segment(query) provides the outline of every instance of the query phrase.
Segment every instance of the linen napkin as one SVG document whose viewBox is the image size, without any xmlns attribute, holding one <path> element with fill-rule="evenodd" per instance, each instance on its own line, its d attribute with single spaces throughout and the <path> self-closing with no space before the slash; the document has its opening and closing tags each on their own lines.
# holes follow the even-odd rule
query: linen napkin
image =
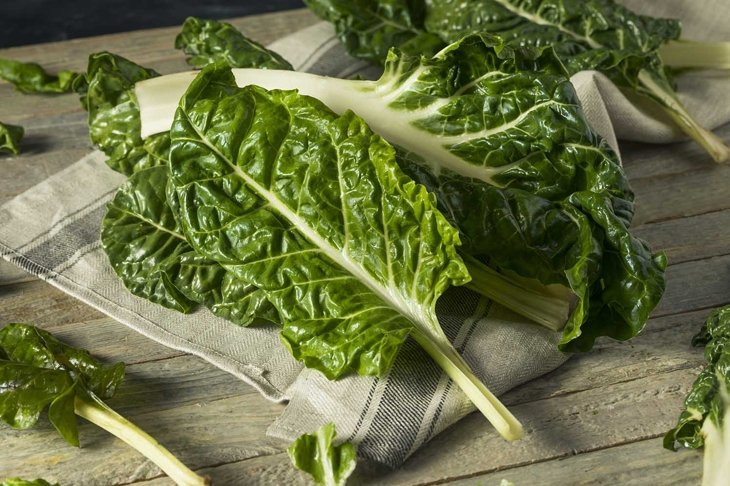
<svg viewBox="0 0 730 486">
<path fill-rule="evenodd" d="M 125 177 L 106 168 L 101 152 L 94 152 L 0 207 L 0 253 L 2 257 L 147 336 L 167 346 L 199 356 L 257 388 L 267 399 L 290 402 L 283 413 L 270 427 L 268 434 L 290 440 L 331 420 L 336 423 L 340 439 L 358 443 L 360 456 L 395 467 L 432 437 L 474 409 L 468 400 L 415 343 L 407 341 L 389 374 L 381 378 L 350 376 L 332 383 L 318 372 L 304 369 L 283 349 L 274 326 L 242 329 L 203 310 L 185 316 L 131 295 L 116 277 L 99 245 L 99 228 L 106 206 Z M 448 337 L 490 389 L 497 395 L 554 369 L 568 358 L 555 347 L 560 335 L 530 323 L 495 304 L 464 289 L 452 288 L 438 301 L 437 312 Z M 665 143 L 680 136 L 667 120 L 649 110 L 635 108 L 611 82 L 597 72 L 578 73 L 573 79 L 591 124 L 617 148 L 616 137 Z M 288 59 L 296 69 L 339 77 L 377 77 L 377 69 L 349 57 L 327 23 L 320 23 L 273 43 L 270 47 Z M 730 120 L 730 109 L 726 103 L 711 103 L 709 99 L 721 100 L 728 90 L 729 79 L 710 75 L 694 75 L 679 82 L 683 100 L 700 121 L 712 127 Z M 718 21 L 708 24 L 690 8 L 687 0 L 669 0 L 657 5 L 654 13 L 637 0 L 630 6 L 646 13 L 671 16 L 673 8 L 693 11 L 684 30 L 695 39 L 722 40 L 725 26 L 717 19 L 730 18 L 730 5 L 722 1 L 704 1 L 702 9 Z"/>
</svg>

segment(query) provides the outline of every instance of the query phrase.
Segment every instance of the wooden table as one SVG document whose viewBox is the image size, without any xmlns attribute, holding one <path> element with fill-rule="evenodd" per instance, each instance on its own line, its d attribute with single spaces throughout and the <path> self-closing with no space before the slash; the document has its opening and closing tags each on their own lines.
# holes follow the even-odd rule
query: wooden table
<svg viewBox="0 0 730 486">
<path fill-rule="evenodd" d="M 395 472 L 359 471 L 357 482 L 384 484 L 471 484 L 496 485 L 505 477 L 519 486 L 539 484 L 648 484 L 699 484 L 702 453 L 695 451 L 672 453 L 662 449 L 661 436 L 675 421 L 683 399 L 703 363 L 702 353 L 688 344 L 711 308 L 730 303 L 730 167 L 714 165 L 693 143 L 683 143 L 660 148 L 629 143 L 622 146 L 626 169 L 637 195 L 636 233 L 667 253 L 669 260 L 667 292 L 643 334 L 628 343 L 600 340 L 591 353 L 577 356 L 556 371 L 507 393 L 502 399 L 525 424 L 529 436 L 514 444 L 502 443 L 481 415 L 473 414 L 433 440 Z M 282 442 L 265 437 L 265 430 L 284 406 L 266 401 L 252 388 L 196 357 L 167 349 L 4 262 L 0 266 L 0 325 L 9 322 L 33 322 L 75 345 L 86 347 L 104 359 L 128 362 L 127 380 L 110 405 L 153 435 L 190 466 L 211 476 L 218 485 L 277 484 L 307 484 L 307 478 L 291 467 Z M 146 486 L 170 483 L 159 470 L 113 437 L 88 423 L 81 426 L 81 450 L 66 445 L 44 420 L 36 430 L 19 432 L 0 425 L 0 476 L 43 477 L 65 485 L 133 483 Z M 0 204 L 90 152 L 84 113 L 74 95 L 56 97 L 22 96 L 6 84 L 0 84 L 0 120 L 25 126 L 27 133 L 22 157 L 0 157 Z M 168 28 L 0 50 L 0 56 L 41 63 L 51 69 L 84 70 L 88 53 L 106 49 L 166 73 L 187 69 L 181 53 L 172 48 L 177 28 Z M 317 22 L 313 14 L 299 10 L 234 20 L 234 24 L 256 40 L 266 43 L 284 34 Z M 684 155 L 671 164 L 664 160 L 669 153 Z M 725 140 L 730 140 L 730 125 L 718 131 Z"/>
</svg>

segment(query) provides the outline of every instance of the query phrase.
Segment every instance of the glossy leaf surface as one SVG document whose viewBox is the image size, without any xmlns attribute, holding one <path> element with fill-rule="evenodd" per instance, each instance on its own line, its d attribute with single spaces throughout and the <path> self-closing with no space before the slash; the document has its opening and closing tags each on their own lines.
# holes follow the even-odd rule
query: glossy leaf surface
<svg viewBox="0 0 730 486">
<path fill-rule="evenodd" d="M 450 285 L 465 283 L 470 278 L 456 251 L 458 233 L 447 223 L 424 188 L 413 183 L 396 167 L 393 149 L 350 112 L 340 118 L 316 100 L 285 91 L 267 92 L 257 87 L 237 88 L 229 70 L 206 69 L 193 83 L 184 97 L 172 128 L 171 170 L 180 202 L 180 214 L 184 232 L 199 254 L 215 259 L 244 280 L 264 290 L 285 321 L 282 337 L 296 358 L 334 378 L 348 371 L 380 375 L 388 368 L 405 336 L 415 328 L 424 333 L 441 333 L 434 311 L 436 298 Z"/>
<path fill-rule="evenodd" d="M 153 70 L 144 68 L 124 58 L 107 52 L 103 52 L 90 55 L 86 77 L 88 84 L 85 102 L 89 115 L 89 128 L 91 141 L 110 157 L 106 162 L 112 169 L 127 175 L 148 167 L 166 164 L 169 147 L 169 136 L 165 134 L 158 134 L 143 141 L 140 134 L 140 125 L 139 110 L 133 88 L 136 82 L 159 75 Z"/>
<path fill-rule="evenodd" d="M 633 194 L 615 156 L 605 142 L 590 129 L 561 64 L 549 50 L 524 50 L 505 47 L 498 38 L 483 35 L 467 37 L 447 47 L 429 61 L 392 53 L 386 63 L 386 72 L 367 94 L 386 101 L 390 115 L 373 124 L 376 130 L 386 126 L 386 119 L 402 118 L 403 126 L 383 135 L 407 149 L 401 159 L 407 173 L 436 193 L 440 208 L 462 232 L 466 253 L 489 257 L 497 266 L 546 283 L 560 283 L 572 289 L 579 303 L 565 328 L 561 348 L 572 351 L 589 349 L 597 336 L 605 335 L 625 340 L 639 332 L 664 291 L 664 257 L 652 255 L 645 244 L 627 230 L 633 215 Z"/>
<path fill-rule="evenodd" d="M 34 426 L 42 412 L 47 406 L 50 421 L 67 442 L 78 446 L 78 435 L 74 410 L 74 400 L 77 394 L 92 393 L 103 398 L 111 397 L 123 380 L 124 364 L 120 363 L 110 366 L 103 365 L 86 351 L 77 349 L 60 342 L 49 333 L 33 326 L 22 324 L 9 324 L 0 330 L 0 419 L 15 428 L 24 429 Z"/>
<path fill-rule="evenodd" d="M 689 114 L 676 97 L 672 79 L 662 64 L 658 51 L 663 44 L 679 37 L 681 29 L 678 21 L 638 15 L 611 0 L 456 0 L 393 0 L 386 2 L 371 0 L 348 2 L 332 0 L 308 0 L 307 4 L 315 13 L 332 22 L 350 53 L 357 57 L 384 62 L 389 47 L 400 47 L 399 42 L 425 36 L 437 36 L 445 44 L 457 41 L 468 34 L 485 33 L 500 35 L 509 46 L 552 48 L 571 74 L 588 69 L 600 70 L 621 87 L 649 97 L 661 105 L 682 130 L 705 148 L 716 161 L 730 159 L 730 148 L 716 136 L 702 126 Z M 359 44 L 347 41 L 362 38 L 359 33 L 378 29 L 381 22 L 398 31 L 400 36 L 366 36 Z M 428 55 L 434 52 L 434 41 L 422 42 L 421 52 Z M 388 12 L 402 12 L 398 17 L 409 18 L 411 23 L 399 22 L 388 16 Z M 406 50 L 414 52 L 414 44 L 410 42 Z"/>
<path fill-rule="evenodd" d="M 495 36 L 473 35 L 456 42 L 429 59 L 391 51 L 384 75 L 377 81 L 347 81 L 300 73 L 254 70 L 235 70 L 237 83 L 292 89 L 320 99 L 339 114 L 351 109 L 364 118 L 376 133 L 400 147 L 413 163 L 403 165 L 408 173 L 438 196 L 439 208 L 461 231 L 467 253 L 488 258 L 503 269 L 548 283 L 559 283 L 571 287 L 579 302 L 564 332 L 563 350 L 588 350 L 597 336 L 606 335 L 625 340 L 640 331 L 664 290 L 664 257 L 652 255 L 644 243 L 632 236 L 628 229 L 633 215 L 633 195 L 615 154 L 589 127 L 563 66 L 550 50 L 510 48 Z"/>
<path fill-rule="evenodd" d="M 214 20 L 206 20 L 193 17 L 189 17 L 183 25 L 181 33 L 175 38 L 175 48 L 182 49 L 189 57 L 186 62 L 198 69 L 215 62 L 224 62 L 231 67 L 252 67 L 264 69 L 278 69 L 289 70 L 293 67 L 284 59 L 274 52 L 247 38 L 231 24 Z"/>
<path fill-rule="evenodd" d="M 445 42 L 459 40 L 467 32 L 487 32 L 499 35 L 508 45 L 542 47 L 551 46 L 571 74 L 588 69 L 600 70 L 619 85 L 635 88 L 639 85 L 638 72 L 644 68 L 651 68 L 656 76 L 665 76 L 656 51 L 666 42 L 680 37 L 681 29 L 679 21 L 638 15 L 611 0 L 495 0 L 458 2 L 463 6 L 457 9 L 455 0 L 430 0 L 424 27 L 428 31 L 438 33 Z"/>
<path fill-rule="evenodd" d="M 70 71 L 61 71 L 56 75 L 49 74 L 43 67 L 36 63 L 26 63 L 13 60 L 0 58 L 0 78 L 13 84 L 18 91 L 27 94 L 56 94 L 72 92 L 76 79 L 84 75 Z"/>
<path fill-rule="evenodd" d="M 327 486 L 343 486 L 356 467 L 356 447 L 349 443 L 334 444 L 336 432 L 334 423 L 328 423 L 312 434 L 304 434 L 298 438 L 288 447 L 287 451 L 295 467 L 310 474 L 315 482 Z"/>
<path fill-rule="evenodd" d="M 318 16 L 334 24 L 338 36 L 350 54 L 358 58 L 382 63 L 392 47 L 397 47 L 404 52 L 429 56 L 434 54 L 446 44 L 437 34 L 426 32 L 423 25 L 427 11 L 426 4 L 423 0 L 386 0 L 382 1 L 366 0 L 304 0 L 305 4 Z"/>
<path fill-rule="evenodd" d="M 167 200 L 168 170 L 166 166 L 157 166 L 138 171 L 122 186 L 109 206 L 102 224 L 101 240 L 105 251 L 115 271 L 133 294 L 170 308 L 186 313 L 192 311 L 198 302 L 205 305 L 215 314 L 241 325 L 249 325 L 256 317 L 276 322 L 276 314 L 264 295 L 253 287 L 234 277 L 217 263 L 195 253 L 181 232 L 172 209 Z"/>
</svg>

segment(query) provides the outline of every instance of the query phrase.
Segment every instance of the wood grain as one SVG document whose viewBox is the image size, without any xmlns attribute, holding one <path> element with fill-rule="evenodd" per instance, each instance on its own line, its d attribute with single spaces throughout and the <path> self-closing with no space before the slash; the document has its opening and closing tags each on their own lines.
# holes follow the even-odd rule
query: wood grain
<svg viewBox="0 0 730 486">
<path fill-rule="evenodd" d="M 614 485 L 631 486 L 644 486 L 648 484 L 667 486 L 683 486 L 700 484 L 702 469 L 701 452 L 688 450 L 672 453 L 662 449 L 661 438 L 640 441 L 552 461 L 538 463 L 452 482 L 452 486 L 498 486 L 503 478 L 518 485 L 564 486 L 568 482 L 574 486 Z"/>
</svg>

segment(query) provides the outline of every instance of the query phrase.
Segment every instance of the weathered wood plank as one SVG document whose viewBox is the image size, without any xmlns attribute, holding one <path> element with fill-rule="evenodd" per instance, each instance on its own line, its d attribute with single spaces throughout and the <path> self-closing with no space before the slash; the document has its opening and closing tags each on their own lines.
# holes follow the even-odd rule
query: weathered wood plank
<svg viewBox="0 0 730 486">
<path fill-rule="evenodd" d="M 674 453 L 663 449 L 660 437 L 578 455 L 558 460 L 540 463 L 454 481 L 447 483 L 453 486 L 498 486 L 503 478 L 520 485 L 563 486 L 567 484 L 575 486 L 610 485 L 633 486 L 644 486 L 648 484 L 667 486 L 700 485 L 702 471 L 702 451 L 684 450 Z"/>
<path fill-rule="evenodd" d="M 8 285 L 14 285 L 38 279 L 34 276 L 26 272 L 20 268 L 0 258 L 0 287 Z M 2 290 L 0 290 L 0 297 L 2 294 Z"/>
<path fill-rule="evenodd" d="M 686 142 L 659 147 L 655 145 L 632 145 L 624 151 L 624 166 L 636 195 L 636 213 L 633 224 L 638 225 L 703 214 L 730 208 L 730 200 L 723 196 L 730 185 L 730 165 L 713 163 L 696 143 Z M 730 140 L 730 124 L 716 131 L 723 139 Z M 685 157 L 677 156 L 684 153 Z"/>
<path fill-rule="evenodd" d="M 73 298 L 45 282 L 37 279 L 32 281 L 0 287 L 0 296 L 3 304 L 0 308 L 0 323 L 11 322 L 28 322 L 40 325 L 57 325 L 70 322 L 82 322 L 103 318 L 104 314 Z"/>
<path fill-rule="evenodd" d="M 365 472 L 357 470 L 353 484 L 407 485 L 422 484 L 437 484 L 461 477 L 468 477 L 525 465 L 538 461 L 547 461 L 659 436 L 673 423 L 679 410 L 679 406 L 696 374 L 695 370 L 680 370 L 578 393 L 516 405 L 511 408 L 522 421 L 527 433 L 526 438 L 511 444 L 505 443 L 479 414 L 471 414 L 421 449 L 401 467 L 394 471 L 370 468 Z M 205 470 L 215 480 L 219 474 L 227 479 L 226 484 L 248 484 L 245 480 L 251 478 L 273 478 L 255 484 L 300 484 L 300 474 L 288 466 L 288 457 L 283 452 L 269 457 L 232 462 Z"/>
<path fill-rule="evenodd" d="M 61 42 L 44 43 L 0 49 L 0 56 L 16 59 L 30 60 L 44 64 L 53 70 L 68 69 L 80 70 L 85 69 L 88 53 L 109 50 L 127 56 L 132 56 L 143 62 L 152 62 L 174 56 L 181 57 L 181 52 L 174 49 L 174 39 L 180 30 L 179 26 L 142 30 L 77 39 Z M 287 11 L 249 16 L 227 20 L 250 37 L 261 43 L 267 44 L 296 29 L 302 29 L 319 21 L 307 8 Z"/>
<path fill-rule="evenodd" d="M 203 474 L 212 478 L 214 484 L 229 485 L 264 486 L 276 486 L 280 485 L 295 486 L 311 486 L 315 484 L 308 475 L 294 468 L 291 464 L 285 452 L 279 452 L 275 454 L 264 455 L 245 460 L 245 468 L 240 461 L 200 469 L 198 474 Z M 168 477 L 160 477 L 152 480 L 135 483 L 141 486 L 174 486 L 173 482 Z M 358 483 L 354 477 L 348 484 L 354 485 Z"/>
<path fill-rule="evenodd" d="M 600 388 L 654 375 L 685 369 L 699 369 L 704 363 L 702 350 L 690 346 L 691 338 L 697 333 L 707 316 L 707 311 L 698 311 L 692 313 L 682 314 L 650 320 L 644 333 L 627 342 L 619 342 L 607 339 L 599 340 L 592 352 L 573 355 L 567 363 L 550 373 L 512 390 L 500 397 L 505 404 L 511 405 L 565 395 L 569 395 L 595 388 Z"/>
<path fill-rule="evenodd" d="M 721 210 L 706 214 L 639 226 L 632 230 L 635 235 L 649 242 L 654 251 L 664 251 L 670 264 L 674 264 L 699 260 L 715 256 L 730 254 L 730 210 Z"/>
<path fill-rule="evenodd" d="M 721 306 L 730 302 L 730 255 L 725 255 L 694 262 L 689 262 L 668 266 L 666 273 L 666 288 L 663 298 L 652 315 L 661 316 L 694 310 Z"/>
<path fill-rule="evenodd" d="M 71 345 L 92 350 L 94 355 L 102 359 L 132 363 L 163 359 L 184 354 L 177 351 L 158 344 L 115 320 L 110 318 L 45 282 L 35 279 L 30 281 L 0 287 L 0 326 L 10 322 L 23 322 L 37 325 L 53 333 Z"/>
<path fill-rule="evenodd" d="M 625 172 L 632 181 L 636 181 L 671 175 L 677 176 L 699 170 L 711 170 L 716 165 L 700 146 L 693 142 L 687 141 L 661 145 L 621 141 L 621 149 Z M 715 134 L 725 141 L 730 140 L 730 125 L 725 125 L 714 130 Z"/>
</svg>

